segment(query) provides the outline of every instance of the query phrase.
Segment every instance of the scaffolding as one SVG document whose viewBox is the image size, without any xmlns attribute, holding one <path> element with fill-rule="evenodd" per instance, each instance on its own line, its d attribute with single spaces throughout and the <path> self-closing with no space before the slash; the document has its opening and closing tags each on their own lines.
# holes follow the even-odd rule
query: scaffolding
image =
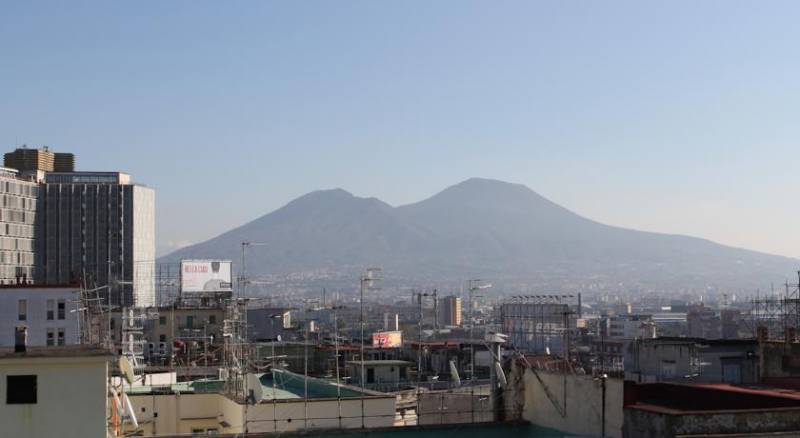
<svg viewBox="0 0 800 438">
<path fill-rule="evenodd" d="M 158 312 L 148 312 L 146 309 L 130 307 L 122 309 L 122 322 L 121 333 L 122 355 L 125 356 L 133 367 L 134 373 L 138 375 L 143 374 L 146 364 L 144 360 L 144 348 L 146 344 L 144 337 L 144 333 L 145 325 L 148 320 L 158 319 Z"/>
<path fill-rule="evenodd" d="M 765 296 L 758 295 L 750 300 L 751 306 L 747 322 L 754 338 L 769 340 L 775 340 L 791 342 L 797 340 L 797 332 L 800 327 L 800 271 L 797 271 L 798 283 L 785 282 L 783 291 L 777 292 L 773 290 Z"/>
<path fill-rule="evenodd" d="M 226 315 L 223 324 L 224 351 L 223 358 L 223 368 L 220 372 L 220 378 L 225 381 L 225 392 L 235 399 L 240 400 L 247 398 L 245 380 L 250 367 L 250 360 L 252 347 L 247 338 L 247 299 L 240 298 L 230 300 L 226 307 Z"/>
<path fill-rule="evenodd" d="M 568 357 L 570 341 L 574 334 L 571 328 L 576 327 L 575 318 L 579 311 L 580 296 L 559 294 L 550 295 L 518 295 L 501 304 L 501 313 L 502 331 L 509 335 L 509 341 L 512 346 L 522 351 L 537 354 L 548 354 L 561 352 L 563 357 Z"/>
</svg>

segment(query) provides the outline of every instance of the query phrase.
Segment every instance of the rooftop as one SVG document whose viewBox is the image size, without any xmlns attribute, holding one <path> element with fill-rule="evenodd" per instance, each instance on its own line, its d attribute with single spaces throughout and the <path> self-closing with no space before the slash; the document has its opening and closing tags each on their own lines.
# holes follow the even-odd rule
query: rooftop
<svg viewBox="0 0 800 438">
<path fill-rule="evenodd" d="M 67 345 L 65 346 L 35 347 L 27 347 L 26 352 L 15 352 L 13 348 L 0 348 L 0 360 L 5 359 L 34 358 L 64 358 L 87 357 L 93 357 L 112 356 L 113 352 L 103 347 L 91 345 Z"/>
<path fill-rule="evenodd" d="M 366 360 L 362 363 L 366 366 L 409 366 L 414 364 L 408 361 L 396 360 Z M 351 364 L 360 365 L 362 362 L 360 361 L 347 361 L 346 364 Z"/>
</svg>

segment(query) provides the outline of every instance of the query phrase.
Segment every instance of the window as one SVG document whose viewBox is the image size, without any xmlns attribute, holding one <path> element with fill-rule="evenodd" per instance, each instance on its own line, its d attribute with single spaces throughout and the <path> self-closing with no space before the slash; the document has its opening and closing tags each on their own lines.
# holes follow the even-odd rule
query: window
<svg viewBox="0 0 800 438">
<path fill-rule="evenodd" d="M 6 377 L 6 404 L 37 404 L 37 375 L 10 375 Z"/>
<path fill-rule="evenodd" d="M 166 317 L 164 316 L 160 316 L 159 319 L 159 325 L 163 326 L 166 325 Z"/>
<path fill-rule="evenodd" d="M 63 328 L 59 328 L 58 331 L 58 345 L 61 346 L 65 345 L 65 329 Z"/>
<path fill-rule="evenodd" d="M 58 320 L 64 320 L 65 318 L 65 301 L 64 299 L 60 299 L 57 304 L 58 316 Z"/>
<path fill-rule="evenodd" d="M 47 331 L 47 335 L 46 344 L 47 346 L 51 346 L 55 345 L 55 330 L 52 328 L 48 328 Z"/>
<path fill-rule="evenodd" d="M 46 304 L 47 308 L 47 314 L 46 319 L 49 320 L 54 320 L 55 314 L 55 300 L 49 299 Z"/>
<path fill-rule="evenodd" d="M 373 368 L 367 368 L 367 383 L 374 383 L 375 381 L 375 369 Z"/>
<path fill-rule="evenodd" d="M 26 321 L 27 319 L 27 300 L 23 299 L 19 299 L 21 300 L 18 300 L 18 320 L 21 321 Z"/>
<path fill-rule="evenodd" d="M 216 315 L 210 315 L 209 318 L 209 324 L 216 324 Z"/>
<path fill-rule="evenodd" d="M 166 336 L 165 334 L 161 334 L 160 336 L 159 334 L 159 342 L 163 343 L 166 342 Z"/>
<path fill-rule="evenodd" d="M 192 315 L 186 317 L 186 325 L 188 329 L 192 329 L 194 324 L 193 325 L 194 320 L 194 316 L 190 316 Z"/>
</svg>

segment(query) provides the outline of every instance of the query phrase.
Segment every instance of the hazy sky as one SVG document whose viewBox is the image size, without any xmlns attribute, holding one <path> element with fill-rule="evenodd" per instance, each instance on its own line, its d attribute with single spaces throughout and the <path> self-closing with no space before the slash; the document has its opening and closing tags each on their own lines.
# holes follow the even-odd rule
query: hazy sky
<svg viewBox="0 0 800 438">
<path fill-rule="evenodd" d="M 582 215 L 610 224 L 705 237 L 722 243 L 800 257 L 798 188 L 800 184 L 800 2 L 734 1 L 596 2 L 558 1 L 284 2 L 5 2 L 0 5 L 0 146 L 8 150 L 20 143 L 76 152 L 79 170 L 125 170 L 157 190 L 159 250 L 205 239 L 283 205 L 295 197 L 315 189 L 341 187 L 361 196 L 376 196 L 394 205 L 416 201 L 469 177 L 482 176 L 522 183 Z"/>
</svg>

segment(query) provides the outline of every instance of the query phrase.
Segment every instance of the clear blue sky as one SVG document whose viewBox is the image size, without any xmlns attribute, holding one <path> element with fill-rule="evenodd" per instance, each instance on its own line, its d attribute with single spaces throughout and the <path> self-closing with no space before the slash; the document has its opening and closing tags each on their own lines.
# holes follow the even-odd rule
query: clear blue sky
<svg viewBox="0 0 800 438">
<path fill-rule="evenodd" d="M 76 152 L 80 170 L 123 169 L 157 190 L 159 247 L 162 252 L 170 246 L 203 240 L 283 205 L 295 197 L 315 189 L 341 187 L 361 196 L 376 196 L 393 204 L 410 203 L 474 175 L 522 183 L 572 210 L 602 222 L 648 230 L 696 235 L 731 245 L 800 257 L 798 186 L 800 182 L 800 2 L 707 1 L 633 2 L 532 1 L 308 2 L 66 2 L 4 2 L 0 7 L 0 145 L 9 150 L 19 143 Z"/>
</svg>

